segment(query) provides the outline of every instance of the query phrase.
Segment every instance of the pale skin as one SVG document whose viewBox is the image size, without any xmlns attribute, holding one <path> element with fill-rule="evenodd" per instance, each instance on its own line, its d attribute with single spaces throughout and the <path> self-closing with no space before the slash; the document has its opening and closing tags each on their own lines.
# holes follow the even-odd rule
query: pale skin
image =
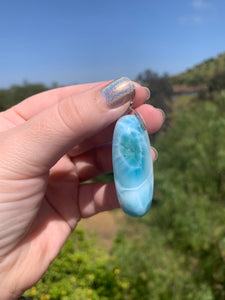
<svg viewBox="0 0 225 300">
<path fill-rule="evenodd" d="M 56 89 L 36 95 L 0 114 L 0 299 L 15 299 L 39 280 L 46 271 L 81 218 L 90 217 L 99 212 L 119 208 L 114 183 L 97 183 L 79 184 L 84 181 L 105 173 L 112 172 L 111 144 L 114 122 L 128 110 L 129 102 L 117 108 L 108 108 L 100 96 L 100 91 L 109 82 L 100 82 L 91 84 L 79 85 Z M 135 83 L 136 91 L 134 106 L 145 122 L 149 134 L 159 130 L 163 122 L 163 113 L 150 105 L 143 104 L 146 100 L 147 94 L 144 88 Z M 154 150 L 152 151 L 153 161 L 155 158 Z"/>
</svg>

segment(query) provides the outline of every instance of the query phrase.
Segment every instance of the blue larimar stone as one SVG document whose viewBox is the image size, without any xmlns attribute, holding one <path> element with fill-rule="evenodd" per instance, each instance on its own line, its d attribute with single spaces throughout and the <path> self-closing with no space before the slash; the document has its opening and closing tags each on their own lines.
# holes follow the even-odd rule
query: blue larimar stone
<svg viewBox="0 0 225 300">
<path fill-rule="evenodd" d="M 143 216 L 148 210 L 151 204 L 153 193 L 154 182 L 153 175 L 153 166 L 150 143 L 147 131 L 142 128 L 140 123 L 136 116 L 132 115 L 127 115 L 120 118 L 117 122 L 114 130 L 112 155 L 113 159 L 114 178 L 117 194 L 121 207 L 127 215 L 136 216 Z"/>
</svg>

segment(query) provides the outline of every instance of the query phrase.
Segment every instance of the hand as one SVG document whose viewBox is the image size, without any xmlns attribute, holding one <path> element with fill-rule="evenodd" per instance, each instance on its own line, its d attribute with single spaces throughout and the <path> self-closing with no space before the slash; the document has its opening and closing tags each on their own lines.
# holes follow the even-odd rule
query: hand
<svg viewBox="0 0 225 300">
<path fill-rule="evenodd" d="M 108 82 L 80 85 L 56 89 L 39 94 L 25 100 L 19 104 L 0 114 L 0 299 L 15 299 L 39 280 L 57 255 L 70 234 L 74 229 L 81 218 L 89 217 L 99 212 L 119 207 L 113 183 L 91 183 L 79 185 L 81 182 L 92 178 L 104 173 L 112 172 L 111 144 L 114 122 L 127 111 L 135 88 L 136 92 L 134 103 L 134 107 L 142 116 L 150 133 L 155 132 L 160 128 L 163 122 L 163 115 L 161 111 L 149 105 L 142 105 L 148 96 L 147 90 L 136 83 L 132 83 L 129 79 L 121 78 L 116 83 Z M 113 84 L 105 90 L 106 84 Z"/>
</svg>

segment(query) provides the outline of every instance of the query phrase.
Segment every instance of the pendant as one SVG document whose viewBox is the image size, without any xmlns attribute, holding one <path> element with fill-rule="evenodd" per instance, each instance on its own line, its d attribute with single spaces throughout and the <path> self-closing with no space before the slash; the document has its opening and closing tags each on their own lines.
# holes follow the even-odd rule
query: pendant
<svg viewBox="0 0 225 300">
<path fill-rule="evenodd" d="M 114 179 L 118 198 L 120 205 L 124 212 L 131 216 L 142 216 L 147 213 L 152 201 L 154 184 L 153 165 L 149 138 L 143 122 L 140 118 L 139 114 L 135 111 L 135 115 L 127 115 L 120 118 L 117 122 L 114 130 L 112 152 L 113 161 Z"/>
</svg>

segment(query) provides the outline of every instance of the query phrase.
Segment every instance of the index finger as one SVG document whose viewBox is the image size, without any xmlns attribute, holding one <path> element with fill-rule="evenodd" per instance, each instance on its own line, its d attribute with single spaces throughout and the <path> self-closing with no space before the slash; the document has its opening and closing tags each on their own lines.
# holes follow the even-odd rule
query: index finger
<svg viewBox="0 0 225 300">
<path fill-rule="evenodd" d="M 136 88 L 133 83 L 127 78 L 123 77 L 115 81 L 111 82 L 105 87 L 105 83 L 79 94 L 70 96 L 39 113 L 32 118 L 22 124 L 17 126 L 7 133 L 5 140 L 5 147 L 8 157 L 10 151 L 14 154 L 15 148 L 21 155 L 21 163 L 27 162 L 31 165 L 38 166 L 38 171 L 48 170 L 67 152 L 76 145 L 96 134 L 111 124 L 123 114 L 126 112 L 130 105 L 131 101 L 136 100 L 143 103 L 146 99 L 147 95 L 146 89 L 140 86 Z"/>
<path fill-rule="evenodd" d="M 75 96 L 81 93 L 89 90 L 95 88 L 105 86 L 114 80 L 109 81 L 105 81 L 93 83 L 83 84 L 64 87 L 58 88 L 40 93 L 30 97 L 21 102 L 12 108 L 8 110 L 9 113 L 13 108 L 14 113 L 18 114 L 22 119 L 26 121 L 46 109 L 58 103 L 64 99 L 70 96 Z M 138 106 L 143 103 L 146 99 L 146 94 L 149 91 L 143 91 L 143 89 L 137 82 L 133 82 L 135 86 L 136 92 L 139 96 L 140 101 L 137 101 L 134 106 Z M 5 113 L 3 114 L 7 114 L 7 110 Z"/>
<path fill-rule="evenodd" d="M 24 100 L 15 106 L 13 108 L 14 111 L 25 120 L 28 120 L 42 111 L 50 107 L 59 102 L 65 98 L 69 97 L 69 96 L 78 94 L 98 86 L 99 85 L 106 85 L 108 81 L 102 81 L 104 82 L 89 83 L 85 84 L 73 85 L 72 86 L 62 87 L 46 91 L 32 96 Z"/>
</svg>

